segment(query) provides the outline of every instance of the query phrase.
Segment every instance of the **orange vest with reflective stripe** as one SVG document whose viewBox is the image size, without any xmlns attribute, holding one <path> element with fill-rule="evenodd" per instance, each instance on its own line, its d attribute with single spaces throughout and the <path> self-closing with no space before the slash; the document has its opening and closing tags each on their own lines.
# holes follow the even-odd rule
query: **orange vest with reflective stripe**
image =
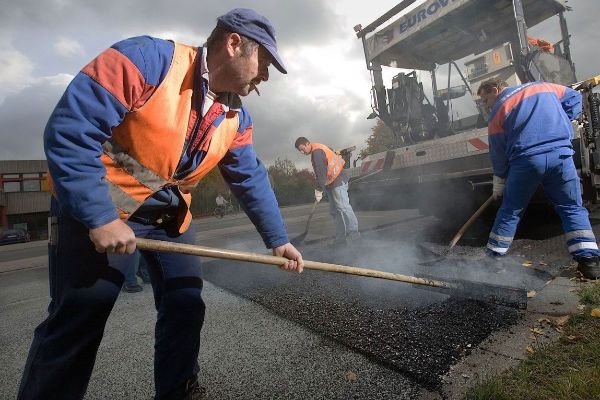
<svg viewBox="0 0 600 400">
<path fill-rule="evenodd" d="M 192 218 L 189 208 L 191 201 L 191 190 L 224 156 L 233 142 L 239 127 L 238 113 L 230 110 L 213 133 L 207 153 L 198 167 L 183 179 L 176 180 L 174 176 L 182 154 L 192 105 L 193 81 L 197 49 L 192 47 L 176 43 L 172 62 L 167 75 L 147 102 L 139 109 L 128 113 L 120 125 L 112 129 L 112 138 L 103 144 L 104 153 L 101 158 L 106 169 L 106 177 L 112 199 L 117 207 L 122 219 L 126 219 L 138 209 L 148 197 L 165 187 L 176 186 L 185 203 L 185 207 L 180 206 L 177 218 L 180 233 L 188 228 Z"/>
<path fill-rule="evenodd" d="M 311 153 L 318 149 L 323 150 L 325 154 L 327 163 L 326 185 L 330 185 L 337 178 L 341 172 L 345 163 L 342 157 L 334 152 L 328 147 L 322 144 L 316 143 L 311 143 Z"/>
</svg>

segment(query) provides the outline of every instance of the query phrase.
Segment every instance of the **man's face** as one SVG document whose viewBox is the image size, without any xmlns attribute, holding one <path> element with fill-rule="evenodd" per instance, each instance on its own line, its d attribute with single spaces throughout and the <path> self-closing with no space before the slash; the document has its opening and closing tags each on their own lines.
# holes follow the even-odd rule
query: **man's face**
<svg viewBox="0 0 600 400">
<path fill-rule="evenodd" d="M 309 155 L 310 153 L 310 144 L 300 144 L 297 148 L 301 153 L 305 155 Z"/>
<path fill-rule="evenodd" d="M 480 93 L 480 97 L 482 103 L 489 111 L 495 103 L 499 95 L 498 88 L 493 88 L 492 87 L 491 92 L 487 92 L 484 90 Z"/>
<path fill-rule="evenodd" d="M 270 54 L 262 46 L 254 47 L 249 54 L 243 54 L 241 44 L 236 49 L 230 65 L 230 80 L 231 88 L 229 91 L 237 94 L 241 96 L 247 96 L 250 92 L 254 90 L 258 91 L 256 87 L 263 81 L 267 81 L 269 77 L 268 67 L 270 66 L 272 59 Z"/>
</svg>

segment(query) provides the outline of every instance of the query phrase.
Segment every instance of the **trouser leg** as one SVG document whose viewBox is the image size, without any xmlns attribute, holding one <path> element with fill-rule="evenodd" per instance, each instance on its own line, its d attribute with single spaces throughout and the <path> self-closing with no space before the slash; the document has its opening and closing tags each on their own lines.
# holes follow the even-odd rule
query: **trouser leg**
<svg viewBox="0 0 600 400">
<path fill-rule="evenodd" d="M 51 299 L 46 320 L 36 328 L 19 389 L 18 400 L 39 399 L 55 399 L 66 400 L 83 398 L 93 369 L 97 350 L 102 338 L 106 321 L 113 307 L 123 281 L 123 273 L 108 266 L 106 256 L 95 251 L 94 247 L 88 236 L 88 230 L 79 222 L 67 217 L 58 215 L 56 220 L 58 224 L 57 229 L 52 235 L 49 246 L 49 274 Z M 54 201 L 51 215 L 55 215 L 59 212 Z"/>
<path fill-rule="evenodd" d="M 120 270 L 123 271 L 125 277 L 124 286 L 134 286 L 138 285 L 137 276 L 139 265 L 140 259 L 140 255 L 138 251 L 137 251 L 132 254 L 124 255 L 117 255 L 113 253 L 107 254 L 109 262 L 111 266 Z"/>
<path fill-rule="evenodd" d="M 153 288 L 156 308 L 158 313 L 155 331 L 155 383 L 157 399 L 180 399 L 185 391 L 186 383 L 198 375 L 199 368 L 197 361 L 200 347 L 200 334 L 204 319 L 205 307 L 201 294 L 203 285 L 200 257 L 171 253 L 144 252 Z M 146 237 L 153 239 L 192 244 L 195 244 L 195 231 L 192 226 L 187 232 L 181 235 L 173 235 L 161 230 L 151 231 Z"/>
<path fill-rule="evenodd" d="M 487 250 L 488 254 L 501 256 L 506 254 L 512 242 L 516 232 L 518 224 L 530 200 L 540 183 L 546 166 L 546 159 L 544 155 L 538 155 L 539 156 L 525 157 L 512 161 L 510 164 L 501 206 L 497 212 L 494 224 L 490 233 L 487 245 Z"/>
<path fill-rule="evenodd" d="M 338 193 L 337 188 L 332 188 L 326 187 L 325 190 L 327 194 L 329 203 L 330 214 L 334 220 L 335 228 L 335 236 L 336 240 L 341 240 L 345 239 L 347 230 L 346 222 L 344 218 L 343 214 L 341 210 L 341 200 Z"/>
<path fill-rule="evenodd" d="M 346 228 L 346 232 L 347 234 L 359 231 L 358 230 L 358 222 L 355 214 L 349 201 L 348 192 L 348 183 L 344 183 L 344 184 L 336 188 L 340 200 L 339 204 L 341 213 L 344 219 Z"/>
<path fill-rule="evenodd" d="M 569 253 L 575 258 L 582 257 L 591 257 L 600 255 L 594 234 L 591 227 L 587 210 L 583 207 L 580 183 L 572 156 L 550 153 L 549 158 L 549 168 L 543 182 L 545 193 L 553 203 L 561 219 Z"/>
</svg>

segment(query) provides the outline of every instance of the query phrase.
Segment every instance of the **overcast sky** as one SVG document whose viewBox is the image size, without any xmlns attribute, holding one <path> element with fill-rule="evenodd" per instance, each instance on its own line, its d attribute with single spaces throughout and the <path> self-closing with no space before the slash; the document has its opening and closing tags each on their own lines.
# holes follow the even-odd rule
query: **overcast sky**
<svg viewBox="0 0 600 400">
<path fill-rule="evenodd" d="M 0 160 L 43 159 L 42 134 L 45 122 L 69 81 L 92 58 L 115 42 L 127 37 L 146 34 L 200 46 L 214 26 L 216 17 L 235 7 L 253 7 L 272 21 L 276 29 L 280 52 L 288 70 L 288 75 L 281 75 L 272 67 L 269 82 L 261 84 L 261 97 L 252 94 L 243 99 L 254 120 L 256 149 L 262 160 L 269 164 L 278 157 L 291 159 L 303 168 L 309 161 L 294 150 L 293 143 L 296 137 L 305 136 L 337 149 L 354 145 L 361 149 L 375 122 L 365 119 L 370 112 L 370 79 L 365 64 L 362 47 L 351 28 L 360 22 L 364 27 L 399 2 L 392 0 L 365 1 L 353 0 L 282 0 L 202 2 L 195 0 L 0 0 Z M 572 37 L 572 50 L 579 80 L 600 73 L 600 57 L 597 47 L 600 42 L 600 31 L 597 27 L 597 0 L 568 0 L 573 12 L 566 13 Z M 557 20 L 553 18 L 552 25 L 543 25 L 537 29 L 554 41 L 559 40 Z"/>
</svg>

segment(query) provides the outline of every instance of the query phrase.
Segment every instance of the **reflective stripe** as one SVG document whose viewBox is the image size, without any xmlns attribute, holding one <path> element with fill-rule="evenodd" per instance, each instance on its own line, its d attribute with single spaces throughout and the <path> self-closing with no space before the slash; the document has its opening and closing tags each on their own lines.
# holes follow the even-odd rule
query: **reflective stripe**
<svg viewBox="0 0 600 400">
<path fill-rule="evenodd" d="M 108 185 L 110 194 L 113 201 L 117 207 L 128 214 L 132 214 L 140 207 L 142 203 L 138 202 L 132 197 L 125 192 L 118 186 L 111 182 L 107 180 Z"/>
<path fill-rule="evenodd" d="M 569 246 L 568 245 L 568 249 L 569 253 L 573 253 L 578 250 L 585 249 L 593 249 L 598 250 L 598 246 L 596 242 L 580 242 L 573 245 Z"/>
<path fill-rule="evenodd" d="M 487 246 L 487 248 L 497 253 L 503 254 L 507 253 L 508 249 L 509 248 L 499 247 L 493 246 L 492 244 L 488 243 Z"/>
<path fill-rule="evenodd" d="M 111 138 L 111 140 L 107 141 L 103 144 L 103 150 L 115 163 L 119 167 L 137 179 L 140 183 L 149 188 L 154 192 L 161 190 L 168 182 L 144 166 L 128 154 L 123 147 Z"/>
<path fill-rule="evenodd" d="M 328 177 L 333 177 L 333 176 L 337 177 L 339 174 L 343 165 L 340 161 L 342 160 L 341 156 L 340 156 L 336 154 L 328 164 L 328 174 L 327 172 Z"/>
<path fill-rule="evenodd" d="M 490 231 L 489 238 L 498 241 L 511 243 L 512 242 L 514 237 L 502 236 L 496 234 Z"/>
<path fill-rule="evenodd" d="M 566 239 L 568 241 L 575 238 L 586 238 L 593 239 L 595 242 L 595 236 L 592 230 L 575 230 L 577 231 L 573 231 L 565 233 Z"/>
</svg>

